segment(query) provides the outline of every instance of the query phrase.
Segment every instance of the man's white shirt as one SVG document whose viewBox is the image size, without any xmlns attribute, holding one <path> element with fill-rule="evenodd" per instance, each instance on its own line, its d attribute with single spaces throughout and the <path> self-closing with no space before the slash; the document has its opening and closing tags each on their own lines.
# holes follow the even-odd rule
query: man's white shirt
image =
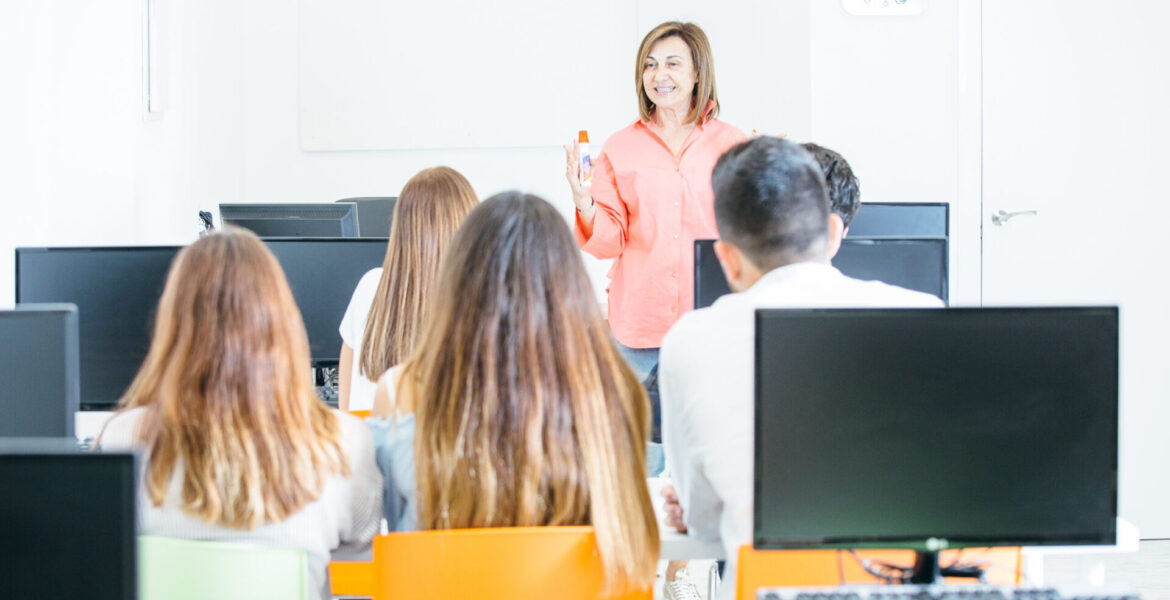
<svg viewBox="0 0 1170 600">
<path fill-rule="evenodd" d="M 754 321 L 757 308 L 810 308 L 943 307 L 939 298 L 878 282 L 850 279 L 828 264 L 806 262 L 787 265 L 769 272 L 745 292 L 722 296 L 712 306 L 685 314 L 664 337 L 659 364 L 659 384 L 664 448 L 668 467 L 682 507 L 689 534 L 704 541 L 721 541 L 729 564 L 720 596 L 734 597 L 735 579 L 734 570 L 739 546 L 752 542 L 754 429 Z"/>
</svg>

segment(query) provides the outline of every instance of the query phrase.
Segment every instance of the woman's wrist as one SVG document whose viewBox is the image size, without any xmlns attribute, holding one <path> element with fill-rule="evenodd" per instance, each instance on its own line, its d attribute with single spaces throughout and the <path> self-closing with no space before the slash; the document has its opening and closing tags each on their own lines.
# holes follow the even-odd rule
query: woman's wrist
<svg viewBox="0 0 1170 600">
<path fill-rule="evenodd" d="M 590 195 L 583 198 L 575 198 L 575 203 L 577 211 L 583 214 L 592 213 L 595 207 L 595 202 Z M 584 202 L 587 198 L 588 203 Z"/>
</svg>

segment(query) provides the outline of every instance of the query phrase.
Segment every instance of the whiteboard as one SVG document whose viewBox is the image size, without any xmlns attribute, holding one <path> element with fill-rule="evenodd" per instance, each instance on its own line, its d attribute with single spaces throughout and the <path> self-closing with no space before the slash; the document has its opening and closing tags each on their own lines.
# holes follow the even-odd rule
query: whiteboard
<svg viewBox="0 0 1170 600">
<path fill-rule="evenodd" d="M 721 105 L 726 108 L 721 117 L 747 132 L 788 133 L 797 138 L 807 134 L 810 96 L 808 0 L 747 0 L 723 7 L 692 0 L 596 0 L 586 3 L 566 3 L 543 0 L 503 0 L 494 3 L 466 0 L 434 0 L 419 3 L 394 0 L 299 0 L 299 131 L 303 151 L 545 147 L 566 143 L 579 129 L 589 129 L 594 144 L 637 119 L 635 57 L 641 37 L 661 20 L 694 20 L 706 30 L 715 52 Z"/>
<path fill-rule="evenodd" d="M 624 0 L 597 0 L 586 3 L 565 3 L 542 0 L 510 0 L 506 3 L 454 0 L 411 2 L 368 0 L 302 0 L 300 4 L 300 137 L 303 150 L 348 150 L 547 146 L 564 142 L 578 130 L 613 131 L 636 119 L 633 64 L 637 41 L 635 3 Z M 618 39 L 624 43 L 595 43 L 602 39 Z"/>
</svg>

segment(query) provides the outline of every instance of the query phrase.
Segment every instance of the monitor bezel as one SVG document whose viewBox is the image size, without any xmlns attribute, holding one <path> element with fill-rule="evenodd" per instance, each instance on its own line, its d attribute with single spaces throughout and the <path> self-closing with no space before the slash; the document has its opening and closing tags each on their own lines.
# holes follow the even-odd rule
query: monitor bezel
<svg viewBox="0 0 1170 600">
<path fill-rule="evenodd" d="M 761 514 L 761 472 L 757 467 L 763 458 L 761 409 L 763 401 L 759 383 L 762 322 L 766 319 L 793 319 L 812 314 L 830 318 L 888 314 L 894 312 L 904 315 L 936 316 L 940 313 L 1004 312 L 1009 313 L 1029 312 L 1095 314 L 1108 318 L 1119 349 L 1119 308 L 1115 306 L 1080 306 L 1028 307 L 957 308 L 793 308 L 760 308 L 755 311 L 753 342 L 753 501 L 752 546 L 758 549 L 906 549 L 929 553 L 948 548 L 1015 546 L 1080 546 L 1115 545 L 1117 540 L 1119 435 L 1119 391 L 1120 361 L 1116 356 L 1112 365 L 1114 378 L 1110 400 L 1114 407 L 1110 430 L 1112 441 L 1109 459 L 1114 466 L 1112 473 L 1112 516 L 1103 530 L 1093 535 L 1033 537 L 993 536 L 929 537 L 915 536 L 835 537 L 816 540 L 772 539 L 761 536 L 759 525 Z"/>
<path fill-rule="evenodd" d="M 65 352 L 65 392 L 62 431 L 66 437 L 74 437 L 74 414 L 80 410 L 80 337 L 77 305 L 70 303 L 18 303 L 11 309 L 0 310 L 0 320 L 8 319 L 33 318 L 39 315 L 53 315 L 63 317 L 65 330 L 64 348 Z"/>
<path fill-rule="evenodd" d="M 138 533 L 137 511 L 138 495 L 138 456 L 133 452 L 89 452 L 78 447 L 76 440 L 68 438 L 0 438 L 0 459 L 47 461 L 54 465 L 62 461 L 100 461 L 114 464 L 110 471 L 116 471 L 121 485 L 126 493 L 117 516 L 120 523 L 129 527 L 118 542 L 118 553 L 123 558 L 118 575 L 124 595 L 117 597 L 132 600 L 138 596 L 138 551 L 137 547 Z M 81 518 L 91 518 L 95 516 L 80 512 Z"/>
<path fill-rule="evenodd" d="M 220 203 L 219 208 L 219 218 L 222 226 L 231 226 L 249 229 L 245 226 L 236 224 L 235 221 L 246 219 L 250 220 L 291 221 L 310 219 L 335 221 L 339 222 L 341 233 L 337 238 L 359 238 L 360 224 L 357 203 L 348 201 L 337 202 L 297 203 Z M 256 233 L 263 239 L 273 239 L 298 236 L 269 236 Z M 306 236 L 306 238 L 320 236 Z"/>
</svg>

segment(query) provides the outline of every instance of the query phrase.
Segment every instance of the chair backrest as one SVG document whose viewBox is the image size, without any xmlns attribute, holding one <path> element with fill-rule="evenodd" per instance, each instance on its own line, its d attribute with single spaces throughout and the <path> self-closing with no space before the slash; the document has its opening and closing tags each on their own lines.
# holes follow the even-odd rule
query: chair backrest
<svg viewBox="0 0 1170 600">
<path fill-rule="evenodd" d="M 308 600 L 310 596 L 306 556 L 303 550 L 262 547 L 242 544 L 139 536 L 139 600 Z"/>
<path fill-rule="evenodd" d="M 868 573 L 847 551 L 823 550 L 756 550 L 750 545 L 743 545 L 739 551 L 735 585 L 738 598 L 755 598 L 757 588 L 775 586 L 830 586 L 844 584 L 877 584 L 882 582 Z M 987 583 L 1008 585 L 1020 582 L 1021 552 L 1020 547 L 1001 547 L 960 550 L 950 550 L 940 553 L 940 564 L 950 564 L 957 561 L 979 563 L 985 567 Z M 858 550 L 858 555 L 862 558 L 885 563 L 910 566 L 914 564 L 914 552 L 909 550 Z M 948 583 L 964 583 L 963 579 L 948 579 Z"/>
<path fill-rule="evenodd" d="M 499 528 L 393 533 L 379 536 L 374 539 L 374 600 L 416 600 L 439 598 L 475 598 L 479 600 L 512 600 L 518 598 L 557 598 L 561 600 L 596 600 L 602 598 L 602 569 L 592 528 L 583 527 L 537 527 Z M 650 600 L 653 592 L 650 588 L 609 598 L 613 600 Z"/>
</svg>

